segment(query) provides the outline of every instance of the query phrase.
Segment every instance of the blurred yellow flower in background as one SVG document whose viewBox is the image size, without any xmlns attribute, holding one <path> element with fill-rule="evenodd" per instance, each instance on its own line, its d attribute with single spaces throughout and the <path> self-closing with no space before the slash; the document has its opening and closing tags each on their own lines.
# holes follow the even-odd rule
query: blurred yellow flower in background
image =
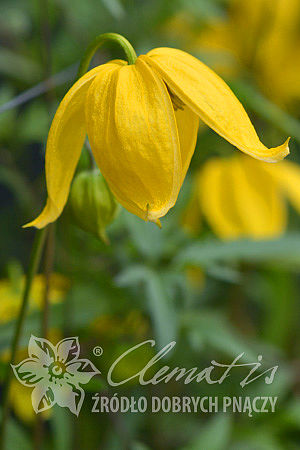
<svg viewBox="0 0 300 450">
<path fill-rule="evenodd" d="M 26 225 L 42 228 L 59 217 L 67 201 L 71 184 L 85 138 L 87 133 L 96 162 L 116 199 L 130 212 L 143 219 L 159 223 L 159 218 L 164 216 L 176 201 L 195 149 L 199 118 L 217 133 L 239 149 L 255 158 L 270 162 L 281 160 L 289 153 L 288 140 L 281 146 L 269 149 L 261 143 L 244 108 L 224 81 L 203 63 L 187 53 L 173 48 L 157 48 L 137 58 L 133 65 L 120 60 L 101 65 L 88 72 L 75 83 L 63 99 L 54 117 L 48 137 L 46 153 L 46 175 L 48 195 L 47 204 L 38 218 Z"/>
<path fill-rule="evenodd" d="M 18 418 L 23 422 L 27 424 L 32 424 L 36 415 L 33 409 L 32 404 L 31 395 L 32 391 L 27 387 L 23 385 L 14 377 L 13 377 L 10 388 L 10 392 L 9 396 L 10 406 Z M 49 330 L 48 339 L 52 342 L 57 342 L 61 340 L 62 336 L 61 331 L 54 328 Z M 28 357 L 28 352 L 27 348 L 23 348 L 18 350 L 16 357 L 16 361 L 20 361 Z M 5 351 L 0 355 L 0 359 L 5 362 L 8 362 L 10 359 L 9 354 L 10 356 L 10 351 Z M 51 413 L 51 409 L 41 412 L 44 419 L 50 418 Z"/>
<path fill-rule="evenodd" d="M 286 198 L 290 201 L 296 210 L 300 213 L 300 167 L 296 164 L 288 161 L 284 161 L 274 165 L 270 165 L 241 155 L 237 155 L 227 158 L 215 158 L 208 161 L 196 175 L 192 197 L 183 217 L 183 226 L 189 231 L 194 233 L 199 232 L 202 214 L 217 236 L 223 239 L 233 239 L 241 237 L 249 237 L 255 239 L 272 238 L 280 235 L 285 231 L 287 223 L 287 215 Z"/>
<path fill-rule="evenodd" d="M 25 277 L 22 276 L 18 279 L 13 281 L 9 279 L 4 279 L 0 280 L 0 323 L 4 323 L 15 318 L 18 314 L 21 302 L 21 297 L 25 281 Z M 66 292 L 69 288 L 69 282 L 67 278 L 57 273 L 53 273 L 50 278 L 49 300 L 51 304 L 60 302 L 64 299 Z M 32 286 L 29 304 L 29 310 L 33 311 L 34 310 L 41 309 L 45 290 L 45 279 L 44 275 L 40 274 L 35 276 Z"/>
<path fill-rule="evenodd" d="M 31 398 L 31 390 L 22 385 L 18 380 L 12 379 L 11 383 L 10 392 L 10 406 L 18 418 L 24 423 L 29 424 L 33 422 L 35 414 L 32 407 Z M 24 356 L 28 355 L 24 351 Z M 22 358 L 20 351 L 20 358 Z"/>
<path fill-rule="evenodd" d="M 200 28 L 193 26 L 190 18 L 182 14 L 176 18 L 174 22 L 181 37 L 185 36 L 187 40 L 186 44 L 191 51 L 196 53 L 202 51 L 207 54 L 210 65 L 220 74 L 227 77 L 233 76 L 245 70 L 251 72 L 261 89 L 270 98 L 280 105 L 288 105 L 300 99 L 300 85 L 299 81 L 300 65 L 300 0 L 230 0 L 227 15 L 209 22 Z M 186 33 L 181 32 L 185 27 Z M 169 29 L 174 26 L 170 23 Z"/>
<path fill-rule="evenodd" d="M 8 279 L 4 279 L 0 280 L 0 324 L 3 324 L 17 317 L 21 303 L 21 299 L 23 288 L 25 281 L 25 276 L 20 277 L 12 280 Z M 25 423 L 30 423 L 33 421 L 35 414 L 32 407 L 31 398 L 31 390 L 24 386 L 17 380 L 13 378 L 11 383 L 10 394 L 10 404 L 16 415 Z M 52 305 L 63 301 L 70 286 L 69 280 L 65 276 L 55 273 L 50 276 L 49 287 L 49 300 Z M 36 310 L 41 310 L 46 287 L 44 275 L 38 273 L 33 280 L 29 303 L 29 311 L 32 312 Z M 61 333 L 58 330 L 52 329 L 49 332 L 49 339 L 54 342 L 60 340 Z M 28 357 L 27 348 L 18 350 L 16 360 L 19 361 Z M 5 362 L 9 361 L 10 351 L 5 351 L 0 355 L 0 359 Z M 49 415 L 49 411 L 42 413 L 46 419 Z"/>
</svg>

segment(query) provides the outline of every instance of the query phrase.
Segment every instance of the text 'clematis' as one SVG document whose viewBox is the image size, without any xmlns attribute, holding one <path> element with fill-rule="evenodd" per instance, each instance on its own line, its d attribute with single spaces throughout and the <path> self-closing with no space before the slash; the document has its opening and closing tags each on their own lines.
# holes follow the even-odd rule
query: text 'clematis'
<svg viewBox="0 0 300 450">
<path fill-rule="evenodd" d="M 157 48 L 139 57 L 130 65 L 121 60 L 112 61 L 90 70 L 75 83 L 63 99 L 54 117 L 48 138 L 46 153 L 46 176 L 48 195 L 46 207 L 37 219 L 27 225 L 42 228 L 59 217 L 67 201 L 70 187 L 85 138 L 87 134 L 97 164 L 115 197 L 127 210 L 143 219 L 159 223 L 159 218 L 165 215 L 175 203 L 195 149 L 199 119 L 240 150 L 253 157 L 268 162 L 275 162 L 285 157 L 289 152 L 287 140 L 282 146 L 269 149 L 261 143 L 244 108 L 223 80 L 199 60 L 180 50 L 169 48 Z"/>
</svg>

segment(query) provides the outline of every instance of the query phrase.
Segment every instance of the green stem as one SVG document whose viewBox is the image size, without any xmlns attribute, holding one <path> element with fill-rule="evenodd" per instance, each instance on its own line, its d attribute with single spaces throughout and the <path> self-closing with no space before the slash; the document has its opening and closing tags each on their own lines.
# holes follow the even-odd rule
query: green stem
<svg viewBox="0 0 300 450">
<path fill-rule="evenodd" d="M 2 415 L 2 419 L 0 431 L 0 450 L 4 449 L 6 433 L 6 428 L 9 409 L 9 395 L 12 373 L 11 364 L 15 363 L 16 356 L 25 318 L 32 284 L 33 280 L 38 268 L 44 244 L 47 229 L 37 230 L 34 242 L 30 258 L 28 270 L 21 305 L 17 321 L 11 349 L 10 363 L 8 364 L 7 369 L 3 390 Z"/>
<path fill-rule="evenodd" d="M 48 339 L 49 327 L 49 314 L 50 302 L 49 298 L 50 292 L 50 282 L 53 270 L 55 253 L 55 227 L 56 229 L 55 222 L 48 225 L 48 233 L 45 251 L 44 258 L 44 269 L 45 285 L 43 295 L 42 324 L 41 331 L 44 338 Z"/>
<path fill-rule="evenodd" d="M 88 47 L 82 59 L 78 70 L 77 79 L 84 75 L 87 71 L 93 56 L 100 46 L 106 42 L 109 41 L 115 42 L 121 46 L 124 51 L 129 64 L 134 64 L 136 60 L 137 56 L 134 49 L 128 40 L 122 36 L 118 34 L 114 33 L 105 33 L 96 37 L 96 38 Z"/>
</svg>

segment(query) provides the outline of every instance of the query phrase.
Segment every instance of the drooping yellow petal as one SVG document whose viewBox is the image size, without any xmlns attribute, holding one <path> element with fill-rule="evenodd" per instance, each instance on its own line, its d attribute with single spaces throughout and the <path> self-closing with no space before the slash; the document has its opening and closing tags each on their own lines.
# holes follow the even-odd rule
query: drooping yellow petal
<svg viewBox="0 0 300 450">
<path fill-rule="evenodd" d="M 193 155 L 195 149 L 199 124 L 199 119 L 197 115 L 191 110 L 186 106 L 182 106 L 182 109 L 178 108 L 175 108 L 175 114 L 180 145 L 180 149 L 182 165 L 182 182 L 183 182 L 190 164 L 191 159 Z"/>
<path fill-rule="evenodd" d="M 217 235 L 221 238 L 226 239 L 232 239 L 241 235 L 243 231 L 243 225 L 240 218 L 237 214 L 235 205 L 233 201 L 234 189 L 234 185 L 232 182 L 232 175 L 230 172 L 230 164 L 226 159 L 214 158 L 208 161 L 200 172 L 197 178 L 197 184 L 200 206 L 204 216 L 209 224 Z"/>
<path fill-rule="evenodd" d="M 119 202 L 128 210 L 145 220 L 155 221 L 167 213 L 176 201 L 181 184 L 182 174 L 179 142 L 174 112 L 170 98 L 165 85 L 159 76 L 146 64 L 138 58 L 135 64 L 120 68 L 118 71 L 108 73 L 103 71 L 96 78 L 88 91 L 86 107 L 87 132 L 96 161 L 111 190 Z"/>
<path fill-rule="evenodd" d="M 86 134 L 86 130 L 84 112 L 84 106 L 87 92 L 90 85 L 96 75 L 110 67 L 118 67 L 126 63 L 121 61 L 116 61 L 97 67 L 88 72 L 75 83 L 65 96 L 59 106 L 54 117 L 48 136 L 46 152 L 46 178 L 48 197 L 46 205 L 44 209 L 37 219 L 24 226 L 27 227 L 34 226 L 37 228 L 42 228 L 57 219 L 61 213 L 66 203 L 68 197 L 70 186 L 80 155 Z"/>
<path fill-rule="evenodd" d="M 158 48 L 151 51 L 146 55 L 140 57 L 159 72 L 170 89 L 206 123 L 211 128 L 239 149 L 255 158 L 269 162 L 275 162 L 282 159 L 289 153 L 288 140 L 281 146 L 269 149 L 261 143 L 249 118 L 243 107 L 225 82 L 202 62 L 190 55 L 180 50 L 169 48 Z"/>
<path fill-rule="evenodd" d="M 231 165 L 230 170 L 233 177 L 232 183 L 234 183 L 234 195 L 232 199 L 242 223 L 242 231 L 241 235 L 255 239 L 270 238 L 278 236 L 283 233 L 286 226 L 286 209 L 281 192 L 273 178 L 263 168 L 264 164 L 260 162 L 244 156 L 237 156 L 229 160 Z"/>
<path fill-rule="evenodd" d="M 224 239 L 230 239 L 240 237 L 250 237 L 255 239 L 270 238 L 280 235 L 286 226 L 286 209 L 279 189 L 276 182 L 263 168 L 261 163 L 250 158 L 238 156 L 231 158 L 210 160 L 205 166 L 199 176 L 198 189 L 201 207 L 207 220 L 218 236 Z"/>
<path fill-rule="evenodd" d="M 288 198 L 296 210 L 300 213 L 300 168 L 298 164 L 288 161 L 284 161 L 279 164 L 270 167 L 266 164 L 263 165 L 264 169 L 270 173 L 274 178 L 283 192 Z"/>
</svg>

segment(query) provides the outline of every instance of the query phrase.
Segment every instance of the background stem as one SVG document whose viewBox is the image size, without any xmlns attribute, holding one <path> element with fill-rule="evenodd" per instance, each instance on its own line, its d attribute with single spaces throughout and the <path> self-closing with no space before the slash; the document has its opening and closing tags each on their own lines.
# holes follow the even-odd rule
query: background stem
<svg viewBox="0 0 300 450">
<path fill-rule="evenodd" d="M 4 450 L 6 430 L 9 408 L 9 393 L 12 374 L 11 364 L 14 364 L 22 331 L 27 309 L 32 283 L 38 268 L 44 244 L 47 231 L 47 227 L 36 232 L 35 238 L 30 258 L 28 270 L 20 310 L 16 324 L 15 332 L 11 348 L 11 354 L 10 361 L 7 367 L 3 391 L 2 414 L 2 418 L 0 430 L 0 450 Z"/>
<path fill-rule="evenodd" d="M 49 328 L 49 300 L 50 286 L 51 276 L 53 271 L 55 248 L 55 224 L 50 224 L 48 228 L 48 233 L 45 252 L 44 264 L 45 287 L 44 291 L 42 307 L 42 336 L 48 340 Z"/>
</svg>

